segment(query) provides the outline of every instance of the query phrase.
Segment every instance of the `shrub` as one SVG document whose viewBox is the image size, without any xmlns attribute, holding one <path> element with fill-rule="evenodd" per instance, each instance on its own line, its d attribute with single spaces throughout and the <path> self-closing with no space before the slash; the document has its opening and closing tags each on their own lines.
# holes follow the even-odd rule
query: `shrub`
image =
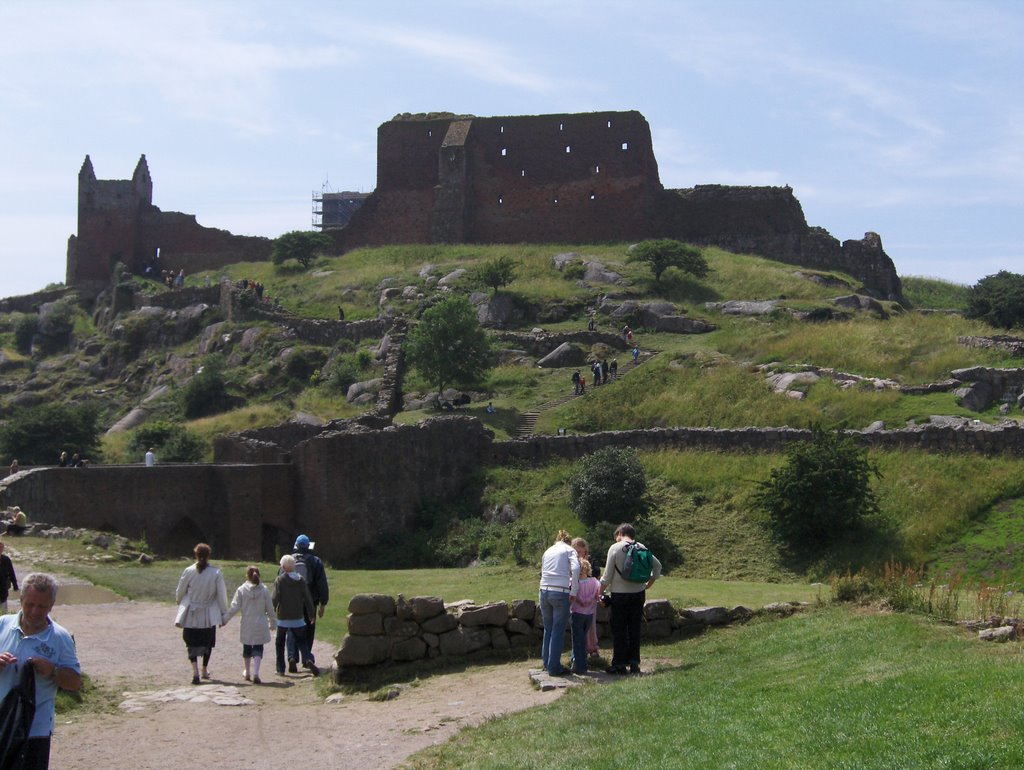
<svg viewBox="0 0 1024 770">
<path fill-rule="evenodd" d="M 155 421 L 134 431 L 128 446 L 133 455 L 142 456 L 149 447 L 155 447 L 159 460 L 167 462 L 198 462 L 202 457 L 205 446 L 201 438 L 182 425 L 166 421 Z"/>
<path fill-rule="evenodd" d="M 280 265 L 291 259 L 296 260 L 304 269 L 308 269 L 317 254 L 328 252 L 334 248 L 334 242 L 331 237 L 321 232 L 303 231 L 293 231 L 282 234 L 274 242 L 271 256 L 274 265 Z"/>
<path fill-rule="evenodd" d="M 657 239 L 640 242 L 632 248 L 629 258 L 629 262 L 645 262 L 650 268 L 657 283 L 663 273 L 668 267 L 674 267 L 697 278 L 703 278 L 707 276 L 709 268 L 699 249 L 672 239 Z"/>
<path fill-rule="evenodd" d="M 812 441 L 794 443 L 788 451 L 786 465 L 771 472 L 768 480 L 759 483 L 754 499 L 757 506 L 769 515 L 773 531 L 781 541 L 795 548 L 803 548 L 831 545 L 861 526 L 866 517 L 878 512 L 877 500 L 870 487 L 871 477 L 880 475 L 878 469 L 867 457 L 866 453 L 839 431 L 829 432 L 814 427 Z"/>
<path fill-rule="evenodd" d="M 485 286 L 491 287 L 495 295 L 502 286 L 508 285 L 514 280 L 517 266 L 517 262 L 509 256 L 502 256 L 486 262 L 477 268 L 475 277 L 478 282 Z"/>
<path fill-rule="evenodd" d="M 1015 326 L 1024 325 L 1024 275 L 1004 271 L 985 277 L 971 288 L 965 317 L 982 320 L 998 328 L 1009 329 Z"/>
<path fill-rule="evenodd" d="M 30 354 L 32 342 L 34 335 L 38 332 L 39 319 L 37 314 L 23 314 L 18 319 L 15 326 L 15 343 L 18 351 L 24 354 Z"/>
<path fill-rule="evenodd" d="M 219 413 L 231 407 L 231 398 L 227 391 L 223 370 L 225 365 L 222 355 L 212 355 L 207 357 L 201 370 L 183 387 L 181 398 L 183 411 L 189 419 Z"/>
<path fill-rule="evenodd" d="M 575 467 L 569 478 L 569 507 L 583 523 L 592 526 L 599 522 L 618 521 L 633 521 L 645 514 L 646 473 L 633 448 L 606 447 L 583 458 Z"/>
<path fill-rule="evenodd" d="M 323 349 L 304 347 L 295 349 L 289 357 L 285 366 L 285 371 L 288 376 L 303 383 L 308 382 L 315 371 L 319 369 L 326 362 L 326 355 Z"/>
<path fill-rule="evenodd" d="M 0 452 L 9 459 L 17 458 L 22 466 L 55 464 L 61 451 L 66 450 L 70 454 L 76 452 L 83 458 L 97 459 L 99 444 L 98 409 L 92 403 L 67 405 L 59 404 L 45 404 L 14 411 L 0 430 Z"/>
</svg>

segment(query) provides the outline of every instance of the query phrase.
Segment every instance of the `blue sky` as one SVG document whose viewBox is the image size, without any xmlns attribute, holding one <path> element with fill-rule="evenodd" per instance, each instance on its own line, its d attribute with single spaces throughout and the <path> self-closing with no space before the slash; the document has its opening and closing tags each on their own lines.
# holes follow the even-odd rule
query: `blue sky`
<svg viewBox="0 0 1024 770">
<path fill-rule="evenodd" d="M 196 214 L 200 223 L 244 234 L 273 236 L 310 225 L 311 193 L 328 181 L 332 189 L 374 189 L 376 127 L 400 112 L 448 111 L 486 116 L 639 109 L 649 120 L 663 185 L 674 188 L 706 183 L 792 185 L 810 224 L 822 226 L 842 240 L 877 231 L 901 275 L 929 275 L 968 284 L 1002 269 L 1024 272 L 1024 48 L 1024 2 L 774 0 L 759 2 L 584 1 L 292 2 L 185 0 L 166 2 L 3 0 L 0 11 L 0 297 L 30 292 L 63 280 L 67 237 L 76 230 L 77 171 L 88 153 L 100 178 L 129 178 L 141 153 L 146 153 L 154 181 L 154 203 L 164 210 Z"/>
</svg>

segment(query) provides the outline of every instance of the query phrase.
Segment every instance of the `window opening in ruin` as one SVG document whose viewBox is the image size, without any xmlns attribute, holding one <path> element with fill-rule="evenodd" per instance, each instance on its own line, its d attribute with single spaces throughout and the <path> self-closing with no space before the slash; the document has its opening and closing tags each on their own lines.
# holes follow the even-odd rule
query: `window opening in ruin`
<svg viewBox="0 0 1024 770">
<path fill-rule="evenodd" d="M 572 146 L 568 145 L 565 147 L 565 151 L 568 155 L 568 153 L 571 153 L 571 147 Z"/>
<path fill-rule="evenodd" d="M 553 199 L 553 202 L 556 206 L 559 202 L 559 198 L 557 196 Z"/>
<path fill-rule="evenodd" d="M 624 150 L 628 150 L 628 142 L 623 142 L 621 146 L 621 149 Z"/>
<path fill-rule="evenodd" d="M 526 176 L 526 172 L 525 169 L 522 169 L 521 172 L 521 176 L 524 177 Z"/>
<path fill-rule="evenodd" d="M 498 203 L 499 205 L 503 204 L 503 196 L 499 196 L 498 199 Z"/>
<path fill-rule="evenodd" d="M 508 156 L 507 155 L 507 148 L 502 147 L 500 153 L 502 157 Z"/>
<path fill-rule="evenodd" d="M 612 121 L 609 119 L 607 122 L 607 127 L 610 128 L 612 127 Z"/>
<path fill-rule="evenodd" d="M 600 172 L 600 165 L 598 164 L 594 166 L 594 172 L 595 174 L 599 174 Z"/>
<path fill-rule="evenodd" d="M 504 133 L 504 127 L 503 125 L 499 127 L 499 133 Z"/>
<path fill-rule="evenodd" d="M 589 198 L 592 201 L 596 200 L 596 192 L 592 191 L 591 190 Z"/>
<path fill-rule="evenodd" d="M 428 137 L 432 137 L 432 129 L 428 129 L 427 131 L 427 135 Z"/>
<path fill-rule="evenodd" d="M 563 131 L 564 129 L 564 123 L 559 123 L 559 131 Z"/>
</svg>

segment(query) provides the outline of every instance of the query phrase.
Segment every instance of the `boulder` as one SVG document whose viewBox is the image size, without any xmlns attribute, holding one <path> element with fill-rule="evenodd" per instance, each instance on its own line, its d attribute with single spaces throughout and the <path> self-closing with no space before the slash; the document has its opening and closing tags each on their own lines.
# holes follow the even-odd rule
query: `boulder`
<svg viewBox="0 0 1024 770">
<path fill-rule="evenodd" d="M 514 600 L 511 605 L 511 611 L 512 617 L 528 621 L 532 621 L 536 614 L 536 601 L 528 599 L 522 599 L 518 600 Z"/>
<path fill-rule="evenodd" d="M 384 662 L 388 657 L 391 647 L 391 639 L 385 636 L 358 636 L 348 635 L 343 639 L 341 647 L 336 656 L 336 660 L 339 666 L 365 666 Z"/>
<path fill-rule="evenodd" d="M 997 628 L 985 629 L 979 632 L 979 639 L 983 641 L 1000 642 L 1000 643 L 1017 640 L 1016 627 L 1012 626 L 1002 626 Z"/>
<path fill-rule="evenodd" d="M 552 263 L 555 268 L 560 271 L 563 271 L 568 264 L 581 259 L 579 253 L 573 252 L 556 254 L 552 259 Z"/>
<path fill-rule="evenodd" d="M 521 314 L 513 297 L 507 294 L 498 294 L 477 306 L 477 321 L 483 326 L 498 328 L 509 328 L 515 326 L 521 318 Z"/>
<path fill-rule="evenodd" d="M 986 410 L 991 403 L 993 396 L 993 388 L 987 381 L 979 380 L 952 391 L 958 404 L 971 411 L 980 412 Z M 959 377 L 956 379 L 964 379 Z"/>
<path fill-rule="evenodd" d="M 621 282 L 621 275 L 608 269 L 601 263 L 594 261 L 589 261 L 584 263 L 585 269 L 583 280 L 588 283 L 609 284 L 617 284 Z"/>
<path fill-rule="evenodd" d="M 419 596 L 411 598 L 410 602 L 412 607 L 412 615 L 413 619 L 420 623 L 440 615 L 445 612 L 444 604 L 442 599 L 438 597 L 432 597 Z"/>
<path fill-rule="evenodd" d="M 411 638 L 419 635 L 420 631 L 420 625 L 412 620 L 403 620 L 397 617 L 388 617 L 383 620 L 385 634 L 391 637 L 395 637 L 403 639 Z"/>
<path fill-rule="evenodd" d="M 458 621 L 454 615 L 445 613 L 421 621 L 420 625 L 423 631 L 439 635 L 443 635 L 458 627 Z"/>
<path fill-rule="evenodd" d="M 405 662 L 419 660 L 426 657 L 428 646 L 424 640 L 418 637 L 411 637 L 394 643 L 391 649 L 391 659 L 396 662 Z"/>
<path fill-rule="evenodd" d="M 883 306 L 875 299 L 868 296 L 857 294 L 853 294 L 835 298 L 831 301 L 839 307 L 848 309 L 872 312 L 876 314 L 879 318 L 887 319 L 889 316 Z"/>
<path fill-rule="evenodd" d="M 505 627 L 507 632 L 512 635 L 523 634 L 531 634 L 532 630 L 532 626 L 527 621 L 512 617 L 508 620 Z"/>
<path fill-rule="evenodd" d="M 481 650 L 487 649 L 491 647 L 491 629 L 487 628 L 470 628 L 462 630 L 467 654 Z"/>
<path fill-rule="evenodd" d="M 750 316 L 765 315 L 775 310 L 778 305 L 778 300 L 756 301 L 749 301 L 731 300 L 721 303 L 717 303 L 711 302 L 705 303 L 705 307 L 710 310 L 717 310 L 724 314 Z"/>
<path fill-rule="evenodd" d="M 502 628 L 489 628 L 490 638 L 490 645 L 493 649 L 500 650 L 508 650 L 511 646 L 509 637 Z"/>
<path fill-rule="evenodd" d="M 359 636 L 378 636 L 384 633 L 383 615 L 379 611 L 361 615 L 349 614 L 347 621 L 348 631 L 349 634 Z"/>
<path fill-rule="evenodd" d="M 131 430 L 146 422 L 150 416 L 150 410 L 141 406 L 137 406 L 130 411 L 107 430 L 107 435 L 113 435 Z"/>
<path fill-rule="evenodd" d="M 670 601 L 665 598 L 660 600 L 650 600 L 645 603 L 643 612 L 644 616 L 647 620 L 670 619 L 675 617 L 675 611 Z"/>
<path fill-rule="evenodd" d="M 396 608 L 395 598 L 385 594 L 377 594 L 363 593 L 354 595 L 349 602 L 348 611 L 354 615 L 378 612 L 385 616 L 394 616 Z"/>
<path fill-rule="evenodd" d="M 450 287 L 459 282 L 468 272 L 465 268 L 458 268 L 438 280 L 438 287 Z"/>
<path fill-rule="evenodd" d="M 353 402 L 361 396 L 366 395 L 373 397 L 379 392 L 383 383 L 382 377 L 369 380 L 355 383 L 349 386 L 346 395 L 346 401 Z"/>
<path fill-rule="evenodd" d="M 714 607 L 694 607 L 685 609 L 680 612 L 682 616 L 690 620 L 695 621 L 707 626 L 720 625 L 726 625 L 729 621 L 729 611 L 724 607 L 716 606 Z"/>
<path fill-rule="evenodd" d="M 439 647 L 441 654 L 445 655 L 458 656 L 465 655 L 467 651 L 467 646 L 464 632 L 461 628 L 457 628 L 445 633 L 439 634 Z"/>
<path fill-rule="evenodd" d="M 776 393 L 780 393 L 788 391 L 793 387 L 797 385 L 811 385 L 817 382 L 821 378 L 817 373 L 809 372 L 791 372 L 775 374 L 771 375 L 766 379 Z"/>
<path fill-rule="evenodd" d="M 701 319 L 690 318 L 682 315 L 668 315 L 659 317 L 651 327 L 657 332 L 684 334 L 698 334 L 707 333 L 716 330 L 717 326 Z"/>
<path fill-rule="evenodd" d="M 544 368 L 561 368 L 573 366 L 581 366 L 585 361 L 585 353 L 572 345 L 568 342 L 564 342 L 537 362 L 538 366 Z"/>
<path fill-rule="evenodd" d="M 504 626 L 509 617 L 508 606 L 505 602 L 498 602 L 476 607 L 469 607 L 461 609 L 458 615 L 458 619 L 463 628 L 478 626 Z"/>
</svg>

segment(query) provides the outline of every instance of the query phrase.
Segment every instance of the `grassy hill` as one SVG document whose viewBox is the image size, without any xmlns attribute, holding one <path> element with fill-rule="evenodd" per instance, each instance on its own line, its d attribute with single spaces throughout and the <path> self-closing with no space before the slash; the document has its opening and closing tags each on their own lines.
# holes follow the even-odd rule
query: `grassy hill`
<svg viewBox="0 0 1024 770">
<path fill-rule="evenodd" d="M 670 268 L 657 282 L 643 265 L 628 262 L 626 245 L 551 244 L 507 246 L 410 246 L 364 249 L 320 260 L 308 271 L 278 268 L 269 263 L 246 263 L 188 277 L 187 286 L 245 278 L 264 283 L 267 296 L 301 317 L 334 319 L 341 304 L 348 320 L 372 319 L 382 312 L 416 316 L 436 292 L 436 280 L 461 267 L 470 271 L 454 290 L 481 291 L 470 279 L 474 268 L 501 255 L 517 261 L 516 280 L 501 290 L 523 313 L 522 329 L 581 330 L 600 301 L 670 301 L 681 312 L 717 325 L 709 334 L 683 335 L 634 330 L 646 362 L 620 381 L 540 414 L 537 432 L 592 431 L 665 426 L 783 426 L 863 427 L 880 419 L 890 428 L 927 420 L 933 414 L 970 416 L 991 423 L 1003 418 L 995 408 L 978 415 L 959 407 L 950 393 L 914 396 L 866 385 L 844 389 L 826 377 L 802 388 L 802 400 L 771 392 L 761 366 L 787 372 L 810 365 L 912 385 L 947 379 L 952 369 L 970 366 L 1014 367 L 1021 363 L 996 352 L 961 347 L 957 336 L 992 334 L 994 330 L 950 312 L 920 314 L 887 302 L 870 312 L 838 311 L 831 299 L 858 289 L 852 278 L 712 249 L 703 250 L 711 272 L 699 281 Z M 1024 496 L 1024 476 L 1020 459 L 877 452 L 881 524 L 872 537 L 796 561 L 779 549 L 750 505 L 751 490 L 783 459 L 773 456 L 660 451 L 641 455 L 651 483 L 651 519 L 678 553 L 678 575 L 776 581 L 823 577 L 831 571 L 881 565 L 889 558 L 953 569 L 975 577 L 1024 579 L 1024 560 L 1011 546 L 1024 532 L 1016 501 Z M 146 399 L 153 418 L 182 422 L 209 443 L 216 435 L 280 422 L 301 413 L 325 421 L 362 412 L 344 398 L 349 381 L 377 376 L 373 339 L 327 347 L 298 342 L 267 322 L 225 323 L 215 314 L 203 318 L 207 328 L 183 340 L 141 313 L 113 318 L 77 310 L 70 347 L 28 357 L 17 348 L 20 314 L 0 316 L 0 347 L 6 361 L 0 403 L 6 413 L 31 399 L 98 403 L 106 427 Z M 479 497 L 436 517 L 435 526 L 406 543 L 412 564 L 532 561 L 557 527 L 583 530 L 566 505 L 567 463 L 544 468 L 491 468 L 480 478 Z M 519 415 L 570 391 L 568 369 L 539 369 L 531 361 L 501 364 L 472 389 L 482 397 L 467 408 L 502 439 L 514 435 Z M 220 357 L 235 407 L 203 419 L 185 420 L 180 396 L 191 376 L 212 354 Z M 914 308 L 957 310 L 965 303 L 966 287 L 925 278 L 906 280 L 907 299 Z M 619 285 L 585 283 L 576 269 L 556 270 L 553 255 L 577 253 L 623 275 Z M 708 305 L 729 300 L 774 300 L 777 307 L 766 315 L 734 316 Z M 128 450 L 129 433 L 105 436 L 102 461 L 137 461 Z M 520 516 L 512 526 L 485 521 L 478 500 L 488 508 L 512 503 Z M 414 370 L 407 379 L 405 392 L 426 394 L 430 387 Z M 437 413 L 427 407 L 400 413 L 395 420 L 412 423 Z M 598 312 L 597 329 L 615 333 L 622 323 Z M 383 298 L 384 290 L 414 287 L 408 294 Z M 137 287 L 155 292 L 159 286 L 136 278 Z M 616 350 L 594 348 L 595 356 L 615 356 Z M 488 399 L 496 408 L 494 415 L 483 412 Z"/>
</svg>

